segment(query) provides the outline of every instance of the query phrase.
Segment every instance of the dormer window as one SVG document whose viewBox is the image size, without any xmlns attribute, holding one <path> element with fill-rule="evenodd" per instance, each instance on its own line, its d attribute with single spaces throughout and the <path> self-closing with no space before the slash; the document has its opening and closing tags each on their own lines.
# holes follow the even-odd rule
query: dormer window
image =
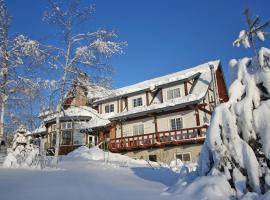
<svg viewBox="0 0 270 200">
<path fill-rule="evenodd" d="M 176 99 L 174 98 L 179 98 L 181 96 L 180 92 L 180 88 L 174 88 L 176 89 L 171 89 L 167 91 L 167 100 Z"/>
<path fill-rule="evenodd" d="M 114 112 L 114 104 L 108 104 L 110 105 L 106 105 L 105 108 L 105 113 L 109 113 Z"/>
<path fill-rule="evenodd" d="M 142 101 L 142 97 L 138 98 L 133 99 L 133 107 L 143 106 L 141 105 L 143 105 Z"/>
</svg>

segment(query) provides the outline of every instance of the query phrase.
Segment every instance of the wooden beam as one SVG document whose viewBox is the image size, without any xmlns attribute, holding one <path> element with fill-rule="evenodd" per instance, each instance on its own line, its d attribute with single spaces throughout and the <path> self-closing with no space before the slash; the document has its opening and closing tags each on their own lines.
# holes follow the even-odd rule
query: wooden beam
<svg viewBox="0 0 270 200">
<path fill-rule="evenodd" d="M 161 99 L 160 100 L 162 104 L 164 100 L 163 99 L 163 91 L 161 87 L 160 91 L 160 95 Z"/>
<path fill-rule="evenodd" d="M 196 124 L 198 126 L 200 126 L 200 119 L 198 107 L 195 108 Z"/>
<path fill-rule="evenodd" d="M 125 107 L 128 112 L 128 97 L 126 97 L 125 100 Z"/>
<path fill-rule="evenodd" d="M 155 128 L 155 132 L 158 132 L 157 117 L 156 114 L 155 116 L 154 114 L 154 120 Z"/>
<path fill-rule="evenodd" d="M 188 91 L 187 82 L 184 82 L 184 86 L 185 96 L 189 95 L 188 94 Z"/>
<path fill-rule="evenodd" d="M 121 138 L 123 138 L 123 126 L 121 121 L 120 123 L 121 134 Z"/>
<path fill-rule="evenodd" d="M 203 107 L 199 107 L 199 111 L 200 110 L 211 115 L 212 113 L 213 112 L 206 109 Z"/>
<path fill-rule="evenodd" d="M 120 112 L 124 111 L 123 110 L 123 98 L 121 98 L 120 101 Z"/>
<path fill-rule="evenodd" d="M 149 106 L 149 93 L 150 92 L 146 91 L 146 105 Z"/>
</svg>

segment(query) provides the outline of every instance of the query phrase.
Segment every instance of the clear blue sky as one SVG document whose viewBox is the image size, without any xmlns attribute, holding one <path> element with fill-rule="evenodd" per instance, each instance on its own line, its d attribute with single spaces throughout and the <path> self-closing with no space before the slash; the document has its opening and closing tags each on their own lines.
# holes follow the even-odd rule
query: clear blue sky
<svg viewBox="0 0 270 200">
<path fill-rule="evenodd" d="M 270 17 L 269 9 L 270 7 L 270 1 L 265 0 L 241 1 L 232 0 L 222 1 L 212 0 L 198 1 L 178 0 L 100 0 L 92 1 L 84 0 L 87 2 L 96 4 L 96 12 L 87 30 L 92 30 L 103 27 L 115 30 L 119 35 L 120 40 L 127 41 L 129 46 L 125 48 L 125 54 L 114 58 L 112 62 L 115 70 L 114 77 L 114 87 L 121 87 L 141 81 L 174 72 L 206 62 L 210 60 L 221 59 L 227 80 L 229 79 L 228 68 L 228 63 L 230 59 L 251 55 L 251 50 L 247 50 L 243 48 L 236 48 L 232 47 L 232 43 L 237 36 L 240 30 L 246 27 L 243 11 L 246 7 L 251 8 L 253 13 L 261 16 L 264 21 Z M 36 39 L 42 39 L 52 35 L 54 29 L 43 23 L 41 19 L 46 6 L 46 0 L 7 0 L 9 12 L 13 17 L 12 28 L 12 33 L 22 33 Z M 269 46 L 269 41 L 264 45 Z"/>
</svg>

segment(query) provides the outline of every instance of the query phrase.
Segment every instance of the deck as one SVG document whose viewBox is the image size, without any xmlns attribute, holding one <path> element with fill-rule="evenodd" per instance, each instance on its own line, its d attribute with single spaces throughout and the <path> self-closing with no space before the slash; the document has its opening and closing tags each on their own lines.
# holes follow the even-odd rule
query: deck
<svg viewBox="0 0 270 200">
<path fill-rule="evenodd" d="M 206 133 L 208 126 L 204 125 L 204 126 L 175 130 L 158 132 L 148 134 L 133 136 L 111 139 L 109 145 L 109 147 L 110 151 L 114 152 L 129 151 L 133 150 L 150 148 L 155 147 L 160 147 L 174 145 L 186 144 L 203 143 L 205 139 Z"/>
</svg>

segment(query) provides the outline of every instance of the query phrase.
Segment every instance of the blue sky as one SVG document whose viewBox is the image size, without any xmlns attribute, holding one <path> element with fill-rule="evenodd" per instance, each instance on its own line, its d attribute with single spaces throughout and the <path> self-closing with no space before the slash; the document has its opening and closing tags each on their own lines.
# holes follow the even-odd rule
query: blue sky
<svg viewBox="0 0 270 200">
<path fill-rule="evenodd" d="M 225 1 L 209 0 L 202 1 L 184 0 L 113 0 L 101 0 L 91 1 L 85 0 L 86 3 L 96 3 L 96 12 L 87 25 L 86 30 L 93 30 L 104 27 L 115 30 L 118 34 L 120 40 L 129 42 L 125 50 L 125 54 L 114 58 L 112 62 L 115 71 L 114 76 L 114 87 L 121 87 L 148 79 L 174 72 L 206 62 L 210 60 L 220 59 L 223 65 L 227 82 L 229 82 L 228 65 L 229 60 L 233 58 L 239 58 L 252 55 L 251 50 L 242 48 L 233 48 L 232 43 L 241 29 L 246 28 L 245 20 L 243 14 L 243 10 L 247 7 L 251 8 L 253 13 L 262 17 L 262 22 L 270 17 L 269 9 L 270 7 L 270 1 L 264 0 L 242 1 L 229 0 Z M 12 26 L 12 33 L 22 33 L 36 39 L 43 39 L 53 36 L 54 28 L 43 23 L 41 19 L 46 6 L 46 0 L 7 0 L 9 14 L 13 17 Z M 264 46 L 269 46 L 269 41 Z"/>
</svg>

